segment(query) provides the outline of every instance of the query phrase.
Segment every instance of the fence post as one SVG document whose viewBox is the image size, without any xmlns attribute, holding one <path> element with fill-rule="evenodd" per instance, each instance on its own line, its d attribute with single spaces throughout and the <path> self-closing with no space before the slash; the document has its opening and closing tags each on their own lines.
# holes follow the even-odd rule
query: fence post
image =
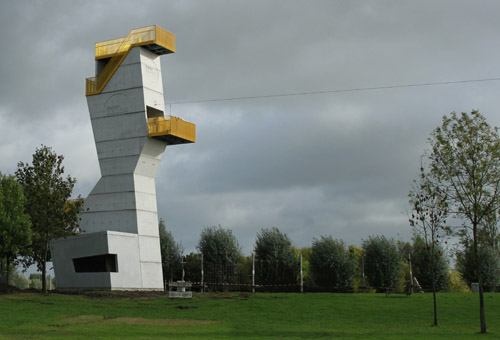
<svg viewBox="0 0 500 340">
<path fill-rule="evenodd" d="M 303 274 L 302 257 L 302 253 L 300 253 L 300 258 L 299 256 L 300 260 L 300 292 L 303 293 Z"/>
<path fill-rule="evenodd" d="M 204 275 L 203 258 L 203 253 L 201 253 L 201 292 L 204 293 Z"/>
<path fill-rule="evenodd" d="M 363 253 L 361 258 L 362 262 L 362 272 L 363 288 L 363 293 L 366 293 L 366 282 L 365 278 L 364 261 L 364 253 Z"/>
<path fill-rule="evenodd" d="M 256 254 L 252 253 L 252 293 L 255 293 L 255 255 Z"/>
</svg>

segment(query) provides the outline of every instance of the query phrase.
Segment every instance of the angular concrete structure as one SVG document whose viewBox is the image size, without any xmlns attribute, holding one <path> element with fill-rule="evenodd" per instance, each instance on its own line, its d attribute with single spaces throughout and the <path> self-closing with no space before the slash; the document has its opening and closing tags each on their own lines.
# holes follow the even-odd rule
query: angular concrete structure
<svg viewBox="0 0 500 340">
<path fill-rule="evenodd" d="M 174 117 L 165 117 L 161 69 L 159 55 L 175 52 L 175 37 L 155 25 L 131 31 L 127 37 L 96 44 L 96 77 L 87 80 L 87 99 L 102 177 L 86 199 L 80 223 L 82 234 L 52 241 L 52 254 L 58 288 L 84 288 L 132 290 L 163 290 L 163 285 L 156 200 L 155 179 L 166 146 L 171 145 L 195 142 L 195 125 Z"/>
</svg>

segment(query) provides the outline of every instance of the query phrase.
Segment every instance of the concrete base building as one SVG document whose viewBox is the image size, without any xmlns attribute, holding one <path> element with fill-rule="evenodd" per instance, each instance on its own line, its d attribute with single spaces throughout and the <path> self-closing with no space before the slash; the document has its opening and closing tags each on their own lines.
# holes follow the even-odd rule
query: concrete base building
<svg viewBox="0 0 500 340">
<path fill-rule="evenodd" d="M 122 290 L 163 290 L 163 284 L 156 199 L 155 178 L 166 146 L 195 142 L 195 126 L 178 118 L 164 115 L 164 103 L 160 59 L 161 55 L 175 52 L 175 36 L 155 25 L 130 31 L 127 37 L 96 44 L 96 77 L 87 79 L 87 100 L 102 177 L 86 199 L 80 222 L 81 234 L 52 241 L 52 252 L 57 288 L 88 288 Z"/>
</svg>

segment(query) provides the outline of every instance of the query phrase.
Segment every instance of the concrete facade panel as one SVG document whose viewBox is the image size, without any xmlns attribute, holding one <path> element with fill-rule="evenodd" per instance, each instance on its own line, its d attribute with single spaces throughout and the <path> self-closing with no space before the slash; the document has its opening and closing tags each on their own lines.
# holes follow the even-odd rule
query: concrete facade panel
<svg viewBox="0 0 500 340">
<path fill-rule="evenodd" d="M 170 114 L 170 112 L 169 107 L 165 107 L 163 96 L 163 93 L 152 90 L 153 89 L 144 88 L 144 93 L 143 91 L 145 105 L 161 111 L 165 114 Z"/>
<path fill-rule="evenodd" d="M 107 176 L 128 174 L 133 173 L 139 161 L 139 156 L 127 156 L 129 157 L 109 158 L 100 160 L 99 164 L 102 176 Z"/>
<path fill-rule="evenodd" d="M 161 264 L 161 258 L 159 238 L 150 236 L 139 235 L 140 258 L 141 262 L 157 262 Z"/>
<path fill-rule="evenodd" d="M 139 137 L 135 138 L 100 142 L 96 144 L 99 159 L 114 158 L 118 157 L 131 156 L 136 156 L 140 155 L 145 143 L 146 143 L 147 139 L 143 137 Z"/>
<path fill-rule="evenodd" d="M 122 91 L 101 94 L 87 97 L 87 102 L 89 109 L 91 119 L 97 118 L 108 117 L 130 113 L 143 111 L 145 110 L 144 103 L 144 91 L 140 88 L 135 88 Z"/>
<path fill-rule="evenodd" d="M 81 235 L 58 239 L 51 242 L 51 247 L 54 266 L 56 273 L 56 286 L 61 289 L 68 288 L 76 288 L 95 287 L 104 288 L 110 285 L 109 273 L 90 273 L 91 275 L 86 275 L 87 273 L 76 273 L 72 259 L 96 255 L 108 254 L 107 233 L 105 232 L 96 233 Z"/>
<path fill-rule="evenodd" d="M 139 222 L 138 225 L 138 234 L 146 236 L 159 237 L 159 224 L 157 212 L 137 210 L 137 218 Z"/>
<path fill-rule="evenodd" d="M 148 157 L 150 156 L 141 155 L 138 162 L 134 172 L 139 175 L 145 176 L 148 177 L 155 177 L 158 171 L 160 164 L 161 160 L 154 158 Z"/>
<path fill-rule="evenodd" d="M 94 133 L 94 138 L 96 143 L 107 141 L 125 139 L 140 137 L 148 137 L 147 124 L 145 118 L 145 112 L 138 112 L 117 116 L 91 119 L 92 126 Z"/>
<path fill-rule="evenodd" d="M 97 184 L 91 192 L 90 196 L 103 193 L 128 192 L 132 192 L 135 190 L 134 183 L 135 179 L 133 174 L 128 173 L 128 174 L 108 176 L 101 177 L 101 178 Z"/>
<path fill-rule="evenodd" d="M 152 158 L 154 158 L 161 161 L 162 158 L 166 148 L 166 143 L 157 139 L 152 138 L 148 138 L 145 142 L 142 150 L 141 155 L 148 156 Z"/>
<path fill-rule="evenodd" d="M 163 290 L 163 279 L 161 263 L 154 262 L 141 262 L 141 269 L 144 283 L 143 287 L 144 289 L 159 290 Z"/>
<path fill-rule="evenodd" d="M 142 69 L 140 63 L 135 63 L 137 64 L 120 65 L 106 85 L 103 90 L 102 93 L 116 92 L 132 88 L 140 88 L 143 86 L 142 75 Z"/>
<path fill-rule="evenodd" d="M 86 200 L 85 205 L 89 210 L 89 212 L 111 211 L 118 210 L 132 210 L 136 209 L 136 197 L 134 192 L 116 192 L 112 193 L 93 195 Z"/>
<path fill-rule="evenodd" d="M 138 235 L 136 234 L 115 233 L 110 235 L 109 240 L 109 247 L 110 253 L 117 254 L 117 273 L 111 273 L 111 286 L 118 289 L 143 288 L 142 276 L 140 262 L 140 250 L 138 242 Z"/>
<path fill-rule="evenodd" d="M 122 62 L 121 65 L 124 65 L 137 64 L 141 62 L 141 50 L 143 50 L 144 49 L 139 47 L 135 47 L 131 49 L 125 58 Z"/>
<path fill-rule="evenodd" d="M 132 233 L 137 233 L 138 229 L 137 210 L 134 209 L 130 210 L 105 211 L 97 212 L 85 212 L 81 214 L 81 219 L 80 228 L 87 233 L 91 233 L 105 230 Z"/>
<path fill-rule="evenodd" d="M 142 62 L 141 65 L 142 67 L 141 72 L 143 76 L 143 84 L 144 88 L 148 88 L 160 93 L 163 93 L 163 88 L 162 84 L 160 58 L 157 56 L 151 58 L 148 57 L 145 52 L 150 52 L 146 50 L 141 57 Z"/>
<path fill-rule="evenodd" d="M 155 182 L 154 178 L 138 175 L 134 175 L 135 187 L 137 192 L 147 193 L 149 194 L 156 195 L 156 191 Z"/>
<path fill-rule="evenodd" d="M 156 197 L 156 196 L 151 194 L 140 192 L 135 192 L 135 195 L 136 209 L 144 211 L 157 212 Z M 143 221 L 139 221 L 140 224 Z"/>
</svg>

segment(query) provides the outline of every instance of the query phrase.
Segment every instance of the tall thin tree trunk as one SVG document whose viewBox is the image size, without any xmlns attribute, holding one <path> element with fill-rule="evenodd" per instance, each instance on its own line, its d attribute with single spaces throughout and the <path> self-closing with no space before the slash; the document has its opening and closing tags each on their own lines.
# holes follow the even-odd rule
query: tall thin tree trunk
<svg viewBox="0 0 500 340">
<path fill-rule="evenodd" d="M 487 333 L 487 329 L 485 315 L 484 297 L 483 292 L 483 285 L 481 271 L 481 261 L 479 255 L 478 249 L 477 230 L 477 225 L 473 225 L 473 234 L 474 254 L 476 265 L 476 275 L 478 280 L 479 290 L 480 315 L 480 333 Z"/>
<path fill-rule="evenodd" d="M 483 287 L 481 274 L 479 274 L 479 289 L 480 309 L 480 317 L 481 333 L 487 333 L 487 329 L 486 325 L 485 314 L 484 297 L 483 292 Z"/>
<path fill-rule="evenodd" d="M 434 239 L 432 239 L 431 253 L 431 257 L 430 262 L 431 260 L 431 273 L 432 285 L 433 299 L 434 319 L 434 326 L 438 326 L 437 311 L 436 290 L 435 269 L 434 246 L 435 247 Z"/>
<path fill-rule="evenodd" d="M 42 270 L 42 292 L 45 294 L 47 294 L 46 277 L 46 261 L 44 260 L 42 264 L 43 265 Z"/>
<path fill-rule="evenodd" d="M 436 286 L 434 277 L 434 273 L 432 273 L 432 282 L 433 300 L 434 318 L 434 326 L 438 326 L 437 311 L 437 309 Z"/>
<path fill-rule="evenodd" d="M 48 252 L 48 244 L 45 245 L 44 256 L 42 262 L 42 292 L 45 294 L 47 294 L 46 274 L 46 268 Z"/>
<path fill-rule="evenodd" d="M 9 273 L 10 271 L 10 260 L 8 256 L 6 258 L 6 277 L 5 284 L 8 285 L 9 285 L 10 277 Z"/>
</svg>

